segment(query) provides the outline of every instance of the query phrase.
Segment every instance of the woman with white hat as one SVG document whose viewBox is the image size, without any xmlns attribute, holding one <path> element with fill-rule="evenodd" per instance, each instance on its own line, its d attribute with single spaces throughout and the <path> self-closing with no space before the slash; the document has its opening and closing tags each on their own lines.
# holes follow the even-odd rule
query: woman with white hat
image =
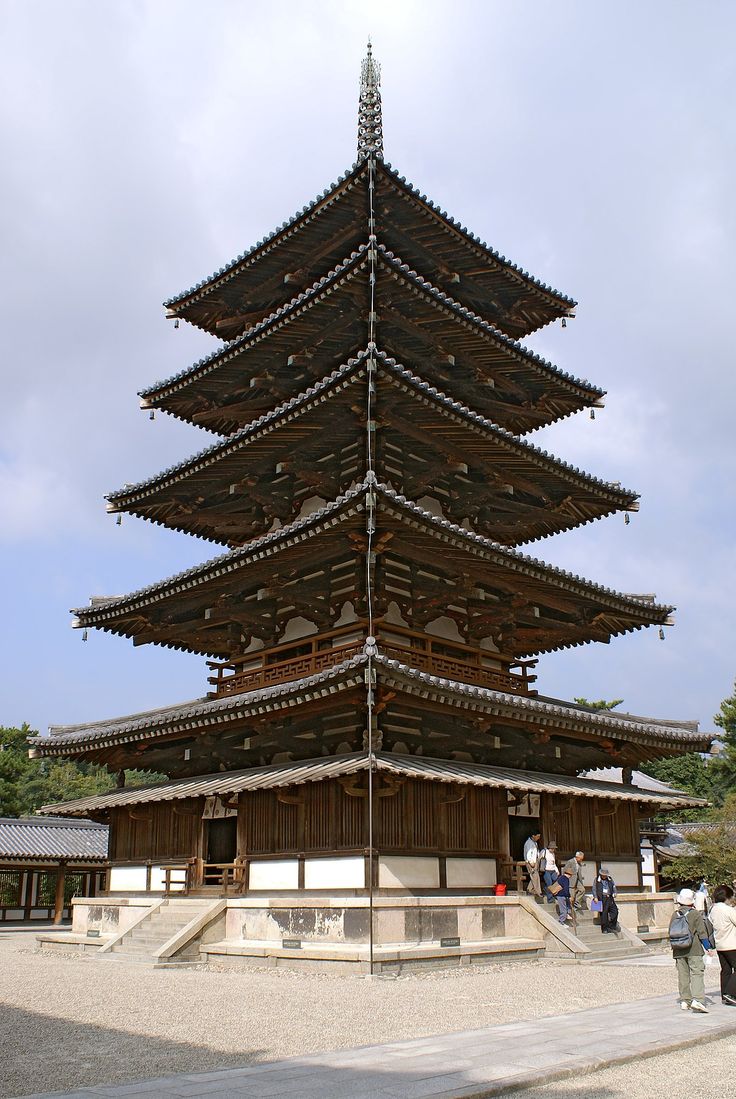
<svg viewBox="0 0 736 1099">
<path fill-rule="evenodd" d="M 695 908 L 695 896 L 692 889 L 681 889 L 676 899 L 678 907 L 670 920 L 669 937 L 677 969 L 680 1005 L 681 1009 L 706 1014 L 704 981 L 705 965 L 704 959 L 705 949 L 712 953 L 712 946 L 708 937 L 708 931 L 703 914 Z"/>
</svg>

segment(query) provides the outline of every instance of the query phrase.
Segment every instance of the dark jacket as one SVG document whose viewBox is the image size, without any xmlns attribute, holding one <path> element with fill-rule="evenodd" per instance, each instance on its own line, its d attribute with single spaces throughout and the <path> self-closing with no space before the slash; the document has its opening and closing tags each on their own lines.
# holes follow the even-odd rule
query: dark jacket
<svg viewBox="0 0 736 1099">
<path fill-rule="evenodd" d="M 592 888 L 592 893 L 594 898 L 599 901 L 604 901 L 612 899 L 616 896 L 616 888 L 615 883 L 610 876 L 604 879 L 599 874 L 593 883 Z"/>
<path fill-rule="evenodd" d="M 570 899 L 570 879 L 563 873 L 558 878 L 556 883 L 560 888 L 557 897 L 564 897 L 568 902 Z"/>
</svg>

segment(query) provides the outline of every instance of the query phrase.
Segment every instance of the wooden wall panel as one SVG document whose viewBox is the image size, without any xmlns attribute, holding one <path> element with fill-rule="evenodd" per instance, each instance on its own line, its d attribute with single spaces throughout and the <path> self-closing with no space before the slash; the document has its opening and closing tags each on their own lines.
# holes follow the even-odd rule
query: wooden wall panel
<svg viewBox="0 0 736 1099">
<path fill-rule="evenodd" d="M 133 809 L 134 818 L 126 808 L 112 809 L 110 819 L 110 858 L 117 861 L 150 860 L 158 861 L 199 855 L 202 826 L 201 818 L 202 806 L 201 798 L 176 803 L 177 813 L 172 802 L 163 802 Z"/>
</svg>

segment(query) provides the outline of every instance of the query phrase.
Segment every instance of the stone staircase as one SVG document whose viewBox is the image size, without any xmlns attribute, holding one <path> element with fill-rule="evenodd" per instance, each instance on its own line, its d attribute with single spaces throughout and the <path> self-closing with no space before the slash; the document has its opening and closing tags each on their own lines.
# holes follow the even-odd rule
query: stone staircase
<svg viewBox="0 0 736 1099">
<path fill-rule="evenodd" d="M 125 932 L 106 945 L 95 955 L 100 959 L 136 962 L 160 967 L 187 966 L 200 963 L 199 934 L 210 912 L 214 915 L 218 907 L 211 899 L 193 898 L 167 898 L 151 912 Z M 193 923 L 191 939 L 183 942 L 173 955 L 160 956 L 159 951 L 176 936 L 180 934 Z"/>
<path fill-rule="evenodd" d="M 643 956 L 651 953 L 646 943 L 631 932 L 625 933 L 620 931 L 614 933 L 602 934 L 599 923 L 594 920 L 594 913 L 586 910 L 576 913 L 575 930 L 576 937 L 589 947 L 590 953 L 579 958 L 580 963 L 587 964 Z M 572 924 L 568 923 L 567 927 L 572 929 Z"/>
</svg>

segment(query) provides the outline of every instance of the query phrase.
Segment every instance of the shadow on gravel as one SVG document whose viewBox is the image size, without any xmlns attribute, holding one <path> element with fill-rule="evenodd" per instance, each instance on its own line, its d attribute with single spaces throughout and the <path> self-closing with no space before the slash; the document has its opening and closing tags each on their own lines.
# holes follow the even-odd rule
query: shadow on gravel
<svg viewBox="0 0 736 1099">
<path fill-rule="evenodd" d="M 229 1054 L 188 1043 L 168 1041 L 97 1025 L 77 1023 L 5 1006 L 0 1009 L 0 1099 L 20 1099 L 41 1093 L 79 1093 L 79 1088 L 90 1088 L 89 1099 L 108 1089 L 126 1085 L 127 1099 L 135 1099 L 135 1084 L 140 1083 L 146 1098 L 201 1095 L 213 1099 L 250 1096 L 288 1096 L 297 1099 L 377 1099 L 394 1097 L 477 1094 L 478 1078 L 473 1073 L 467 1077 L 450 1055 L 444 1063 L 434 1054 L 427 1060 L 417 1055 L 413 1071 L 393 1069 L 388 1059 L 374 1066 L 330 1064 L 330 1053 L 312 1055 L 307 1065 L 298 1058 L 279 1062 L 257 1061 L 264 1051 L 248 1049 L 245 1041 L 242 1052 Z M 514 1093 L 525 1099 L 570 1099 L 564 1081 L 556 1086 L 535 1087 Z M 622 1093 L 605 1088 L 595 1089 L 594 1076 L 586 1092 L 586 1099 L 618 1099 Z M 190 1079 L 165 1080 L 156 1088 L 151 1079 L 187 1074 Z M 238 1070 L 248 1068 L 255 1071 L 244 1079 Z M 211 1075 L 199 1081 L 190 1077 L 199 1073 Z"/>
<path fill-rule="evenodd" d="M 117 1085 L 170 1074 L 206 1072 L 249 1065 L 264 1055 L 263 1050 L 248 1048 L 247 1035 L 243 1035 L 243 1050 L 232 1054 L 184 1042 L 171 1041 L 98 1025 L 73 1022 L 0 1004 L 0 1099 L 9 1099 L 41 1092 L 68 1091 L 97 1084 Z"/>
</svg>

